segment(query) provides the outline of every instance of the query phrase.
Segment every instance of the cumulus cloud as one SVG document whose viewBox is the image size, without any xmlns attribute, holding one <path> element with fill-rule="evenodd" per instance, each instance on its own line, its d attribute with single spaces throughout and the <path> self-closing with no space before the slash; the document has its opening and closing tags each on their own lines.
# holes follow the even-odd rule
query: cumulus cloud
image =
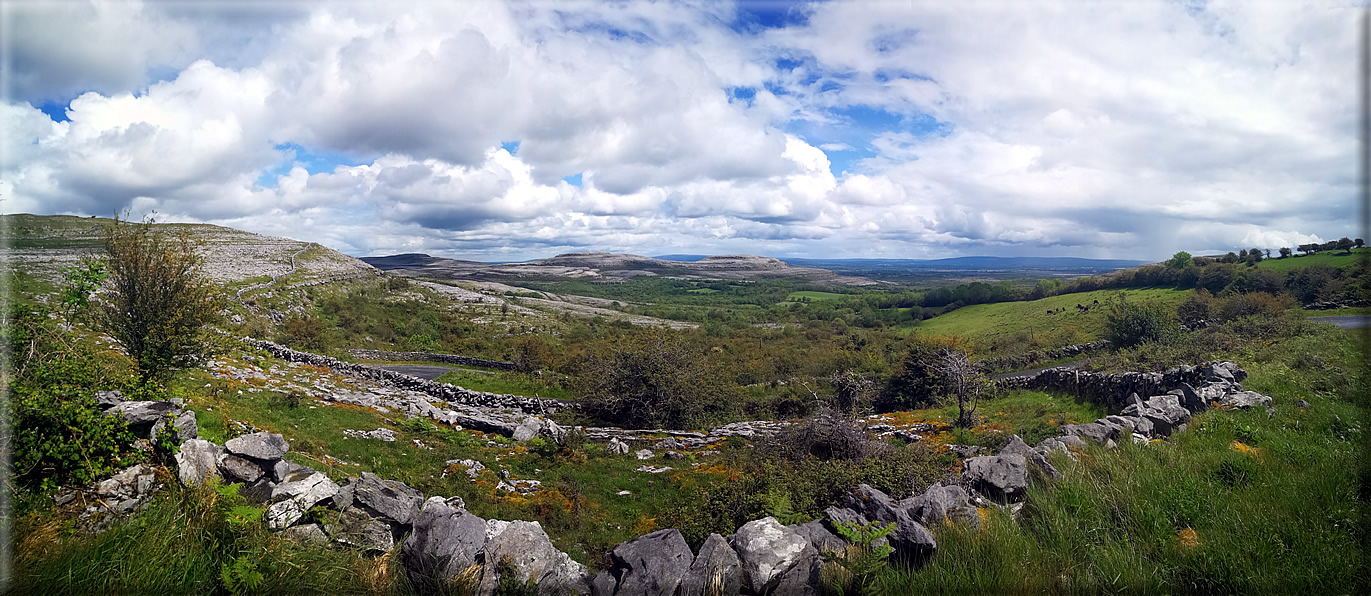
<svg viewBox="0 0 1371 596">
<path fill-rule="evenodd" d="M 1154 259 L 1183 248 L 1199 253 L 1351 235 L 1357 174 L 1354 3 L 1145 2 L 988 4 L 825 2 L 798 6 L 798 17 L 767 28 L 730 3 L 300 3 L 234 6 L 97 1 L 5 6 L 10 95 L 0 106 L 0 171 L 6 211 L 101 214 L 132 208 L 317 241 L 357 254 L 424 251 L 470 258 L 532 258 L 560 249 L 788 254 L 799 256 L 946 256 L 952 254 L 1066 254 Z M 66 104 L 59 119 L 36 109 L 51 101 Z"/>
</svg>

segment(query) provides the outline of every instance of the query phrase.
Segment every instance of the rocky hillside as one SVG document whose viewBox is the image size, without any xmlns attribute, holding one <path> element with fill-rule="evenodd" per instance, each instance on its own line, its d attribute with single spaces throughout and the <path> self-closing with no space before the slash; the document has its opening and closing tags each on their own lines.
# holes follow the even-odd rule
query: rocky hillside
<svg viewBox="0 0 1371 596">
<path fill-rule="evenodd" d="M 377 271 L 368 264 L 317 244 L 284 238 L 261 235 L 225 227 L 206 224 L 157 224 L 172 229 L 188 229 L 195 240 L 203 243 L 206 271 L 212 278 L 227 284 L 266 277 L 275 278 L 295 274 L 303 280 L 336 279 L 374 275 Z M 105 218 L 18 214 L 0 216 L 0 258 L 17 269 L 47 280 L 57 280 L 62 269 L 76 264 L 82 256 L 99 250 L 103 230 L 114 222 Z"/>
<path fill-rule="evenodd" d="M 582 279 L 604 283 L 616 283 L 639 276 L 664 276 L 676 279 L 697 280 L 715 279 L 744 280 L 767 278 L 791 278 L 805 281 L 849 285 L 867 285 L 877 283 L 866 278 L 839 275 L 829 270 L 804 267 L 794 267 L 774 258 L 746 255 L 727 255 L 707 257 L 698 261 L 672 261 L 635 255 L 601 252 L 564 253 L 554 257 L 521 263 L 492 264 L 435 257 L 423 254 L 408 254 L 378 257 L 366 257 L 362 260 L 380 269 L 417 277 L 503 281 L 562 279 Z"/>
</svg>

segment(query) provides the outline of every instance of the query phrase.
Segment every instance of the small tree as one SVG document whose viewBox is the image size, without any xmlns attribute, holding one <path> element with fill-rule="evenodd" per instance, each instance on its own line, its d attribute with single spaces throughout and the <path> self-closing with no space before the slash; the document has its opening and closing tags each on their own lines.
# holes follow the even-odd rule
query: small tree
<svg viewBox="0 0 1371 596">
<path fill-rule="evenodd" d="M 1171 268 L 1176 269 L 1183 269 L 1188 266 L 1193 262 L 1192 256 L 1189 252 L 1181 251 L 1176 253 L 1171 259 L 1167 261 L 1167 265 Z"/>
<path fill-rule="evenodd" d="M 1291 257 L 1293 253 L 1291 247 L 1281 247 L 1279 250 L 1280 258 L 1286 258 Z"/>
<path fill-rule="evenodd" d="M 1336 249 L 1343 250 L 1350 254 L 1355 244 L 1354 240 L 1344 237 L 1336 241 Z"/>
<path fill-rule="evenodd" d="M 958 349 L 944 348 L 940 352 L 934 368 L 950 395 L 956 399 L 959 413 L 954 425 L 964 428 L 975 426 L 975 413 L 980 397 L 992 387 L 992 383 L 980 367 L 970 361 L 966 352 Z"/>
<path fill-rule="evenodd" d="M 194 364 L 208 351 L 204 327 L 218 320 L 223 298 L 204 272 L 200 245 L 191 238 L 188 230 L 183 228 L 173 233 L 156 226 L 151 216 L 139 224 L 122 221 L 118 217 L 106 231 L 104 241 L 108 274 L 107 291 L 93 314 L 97 326 L 118 341 L 135 361 L 140 378 L 146 381 L 160 377 L 172 370 Z"/>
</svg>

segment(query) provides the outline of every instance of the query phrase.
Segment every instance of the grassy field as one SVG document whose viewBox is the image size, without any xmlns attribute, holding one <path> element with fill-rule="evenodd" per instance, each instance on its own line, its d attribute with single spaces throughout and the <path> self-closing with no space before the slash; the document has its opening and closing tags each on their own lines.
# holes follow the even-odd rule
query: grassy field
<svg viewBox="0 0 1371 596">
<path fill-rule="evenodd" d="M 1298 255 L 1286 258 L 1277 258 L 1261 260 L 1256 266 L 1282 272 L 1294 269 L 1316 265 L 1325 265 L 1335 267 L 1351 267 L 1371 256 L 1371 246 L 1359 249 L 1355 249 L 1349 254 L 1342 250 L 1325 251 L 1305 256 Z"/>
<path fill-rule="evenodd" d="M 1053 347 L 1093 341 L 1100 338 L 1105 324 L 1105 302 L 1121 294 L 1131 301 L 1155 300 L 1171 307 L 1183 300 L 1188 291 L 1171 289 L 1139 289 L 1135 290 L 1103 290 L 1050 297 L 1034 301 L 971 305 L 921 322 L 916 328 L 919 333 L 961 337 L 972 342 L 984 353 L 991 354 L 1014 348 Z M 1077 303 L 1091 307 L 1087 313 L 1076 308 Z M 1048 310 L 1063 311 L 1048 315 Z"/>
<path fill-rule="evenodd" d="M 844 294 L 820 291 L 796 291 L 788 294 L 787 301 L 795 301 L 801 299 L 807 299 L 811 301 L 831 300 L 835 300 L 843 298 Z"/>
</svg>

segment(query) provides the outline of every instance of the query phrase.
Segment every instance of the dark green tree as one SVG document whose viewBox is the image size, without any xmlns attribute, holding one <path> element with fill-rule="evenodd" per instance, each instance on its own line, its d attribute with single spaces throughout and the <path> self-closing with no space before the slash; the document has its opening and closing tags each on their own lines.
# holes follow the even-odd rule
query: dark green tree
<svg viewBox="0 0 1371 596">
<path fill-rule="evenodd" d="M 1171 259 L 1166 262 L 1168 266 L 1174 269 L 1183 269 L 1188 266 L 1193 262 L 1192 255 L 1189 253 L 1184 251 L 1176 252 Z"/>
</svg>

